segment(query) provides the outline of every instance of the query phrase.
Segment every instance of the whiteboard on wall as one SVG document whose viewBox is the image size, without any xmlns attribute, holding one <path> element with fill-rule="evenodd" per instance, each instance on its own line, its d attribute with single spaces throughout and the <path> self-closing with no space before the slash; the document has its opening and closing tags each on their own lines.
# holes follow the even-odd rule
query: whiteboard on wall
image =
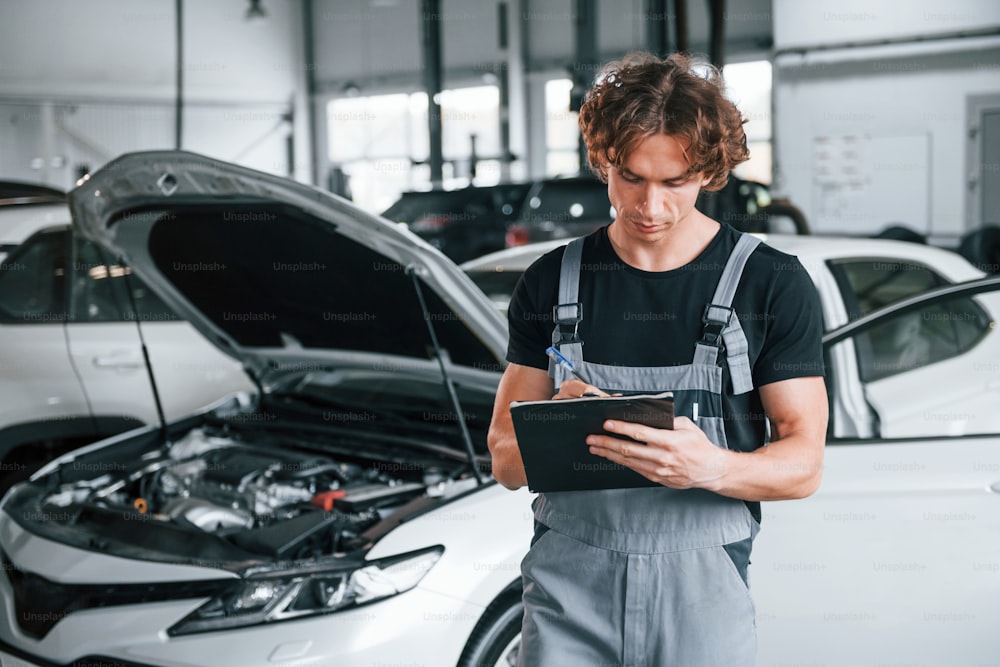
<svg viewBox="0 0 1000 667">
<path fill-rule="evenodd" d="M 890 225 L 903 225 L 922 234 L 930 233 L 930 137 L 928 133 L 897 135 L 858 134 L 821 134 L 813 138 L 813 185 L 816 216 L 814 227 L 825 232 L 867 235 L 876 233 Z"/>
</svg>

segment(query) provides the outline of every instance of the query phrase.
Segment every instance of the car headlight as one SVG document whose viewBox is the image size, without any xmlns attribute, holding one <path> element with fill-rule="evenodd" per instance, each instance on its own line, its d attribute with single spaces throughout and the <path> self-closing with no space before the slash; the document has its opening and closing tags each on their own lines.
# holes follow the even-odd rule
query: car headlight
<svg viewBox="0 0 1000 667">
<path fill-rule="evenodd" d="M 212 598 L 167 631 L 172 636 L 243 627 L 328 613 L 380 600 L 413 589 L 440 558 L 444 550 L 441 545 L 431 548 L 370 562 L 358 567 L 282 575 L 270 574 L 266 576 L 247 578 L 231 589 Z"/>
</svg>

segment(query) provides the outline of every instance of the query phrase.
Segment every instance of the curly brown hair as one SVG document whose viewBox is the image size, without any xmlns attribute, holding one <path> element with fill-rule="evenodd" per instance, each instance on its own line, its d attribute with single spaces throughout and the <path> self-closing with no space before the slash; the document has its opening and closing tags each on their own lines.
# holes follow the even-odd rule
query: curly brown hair
<svg viewBox="0 0 1000 667">
<path fill-rule="evenodd" d="M 647 137 L 660 133 L 684 138 L 690 143 L 686 152 L 689 162 L 688 176 L 703 174 L 711 179 L 703 189 L 712 191 L 721 189 L 726 183 L 731 169 L 749 158 L 743 125 L 746 121 L 736 106 L 724 96 L 721 72 L 710 64 L 697 62 L 685 54 L 674 54 L 662 59 L 646 52 L 631 52 L 622 59 L 608 63 L 599 74 L 593 87 L 587 92 L 579 114 L 579 127 L 588 149 L 588 160 L 592 169 L 606 182 L 608 166 L 621 167 L 637 144 Z"/>
</svg>

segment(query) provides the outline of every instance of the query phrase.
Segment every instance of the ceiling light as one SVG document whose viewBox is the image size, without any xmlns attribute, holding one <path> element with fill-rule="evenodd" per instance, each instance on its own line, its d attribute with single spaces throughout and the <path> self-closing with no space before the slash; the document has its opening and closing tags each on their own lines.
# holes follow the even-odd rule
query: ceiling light
<svg viewBox="0 0 1000 667">
<path fill-rule="evenodd" d="M 267 17 L 267 11 L 261 6 L 261 0 L 249 0 L 249 6 L 246 12 L 245 17 L 246 20 L 263 19 Z"/>
</svg>

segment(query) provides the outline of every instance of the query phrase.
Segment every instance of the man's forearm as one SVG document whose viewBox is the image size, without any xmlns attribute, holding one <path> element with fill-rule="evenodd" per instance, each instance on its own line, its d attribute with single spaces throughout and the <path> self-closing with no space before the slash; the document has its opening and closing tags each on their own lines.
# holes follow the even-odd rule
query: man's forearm
<svg viewBox="0 0 1000 667">
<path fill-rule="evenodd" d="M 506 488 L 514 490 L 527 485 L 523 463 L 518 445 L 509 408 L 511 402 L 517 400 L 539 400 L 551 397 L 553 391 L 552 382 L 545 370 L 511 363 L 505 371 L 499 385 L 494 407 L 494 411 L 488 435 L 488 445 L 492 458 L 492 469 L 494 478 Z"/>
<path fill-rule="evenodd" d="M 526 485 L 527 483 L 522 460 L 513 429 L 512 424 L 507 428 L 496 426 L 492 427 L 489 434 L 489 446 L 492 456 L 492 475 L 500 484 L 509 489 L 515 490 Z"/>
<path fill-rule="evenodd" d="M 822 475 L 822 443 L 817 443 L 803 435 L 790 435 L 751 452 L 727 451 L 722 459 L 723 470 L 721 475 L 706 488 L 722 495 L 750 501 L 763 501 L 797 499 L 809 496 L 818 489 Z"/>
</svg>

